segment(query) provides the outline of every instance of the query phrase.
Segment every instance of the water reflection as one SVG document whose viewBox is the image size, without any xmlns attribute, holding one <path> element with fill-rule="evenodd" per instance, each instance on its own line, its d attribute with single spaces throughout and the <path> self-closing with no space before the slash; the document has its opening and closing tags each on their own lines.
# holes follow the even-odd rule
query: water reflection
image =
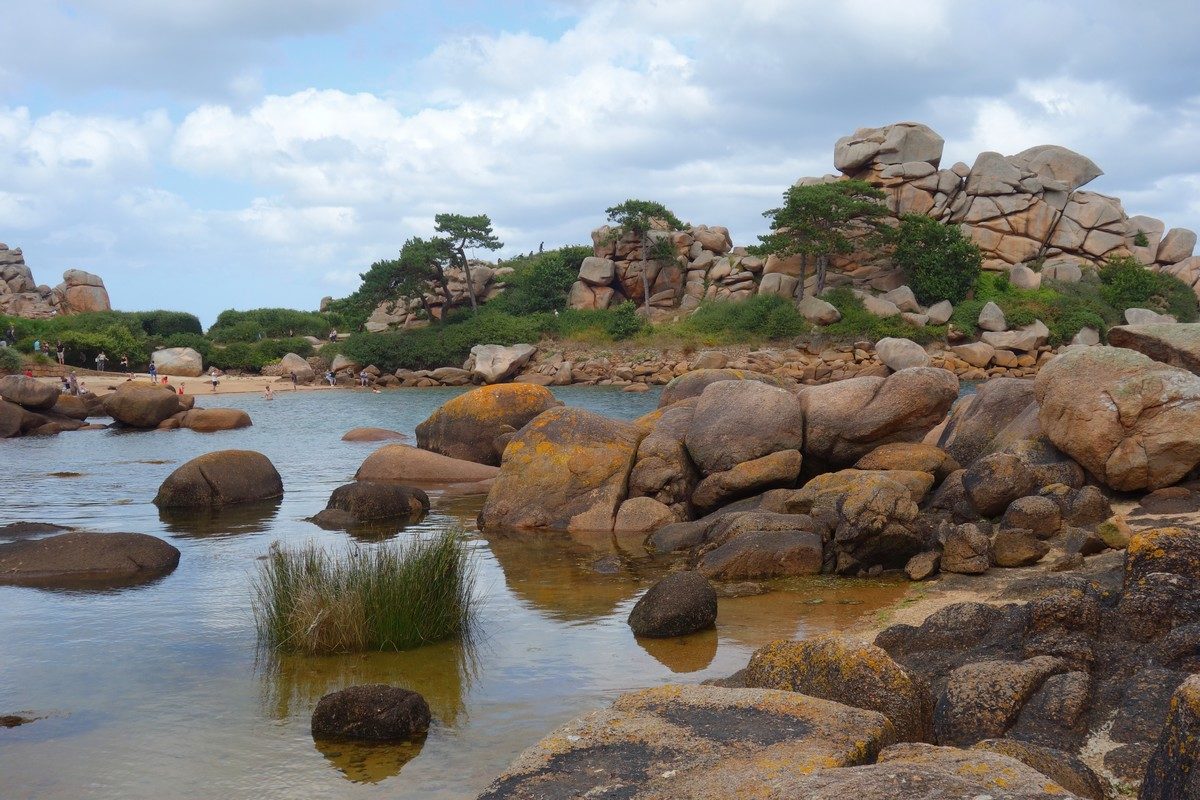
<svg viewBox="0 0 1200 800">
<path fill-rule="evenodd" d="M 323 740 L 314 740 L 314 746 L 329 762 L 332 767 L 353 783 L 375 784 L 399 774 L 403 767 L 419 755 L 424 745 L 425 739 L 414 742 L 388 743 L 365 743 Z"/>
<path fill-rule="evenodd" d="M 453 727 L 465 721 L 466 698 L 477 673 L 475 644 L 469 640 L 448 641 L 399 652 L 377 652 L 315 656 L 267 651 L 261 654 L 256 668 L 260 674 L 260 696 L 264 714 L 269 718 L 282 720 L 292 716 L 309 717 L 317 702 L 324 695 L 350 686 L 366 684 L 389 684 L 416 691 L 424 697 L 435 719 L 445 726 Z"/>
<path fill-rule="evenodd" d="M 718 633 L 715 627 L 686 636 L 665 638 L 635 637 L 637 644 L 656 660 L 674 673 L 683 674 L 701 671 L 709 667 L 716 655 L 719 641 Z"/>
<path fill-rule="evenodd" d="M 278 513 L 283 498 L 256 503 L 241 504 L 219 508 L 193 509 L 159 509 L 158 514 L 167 532 L 182 538 L 209 538 L 261 533 L 270 529 Z"/>
<path fill-rule="evenodd" d="M 479 534 L 487 543 L 490 551 L 502 568 L 506 586 L 518 597 L 555 619 L 577 621 L 591 620 L 611 614 L 616 607 L 645 588 L 622 559 L 616 574 L 604 574 L 612 570 L 599 571 L 591 566 L 605 555 L 617 555 L 611 534 L 574 534 L 496 529 L 484 531 Z"/>
</svg>

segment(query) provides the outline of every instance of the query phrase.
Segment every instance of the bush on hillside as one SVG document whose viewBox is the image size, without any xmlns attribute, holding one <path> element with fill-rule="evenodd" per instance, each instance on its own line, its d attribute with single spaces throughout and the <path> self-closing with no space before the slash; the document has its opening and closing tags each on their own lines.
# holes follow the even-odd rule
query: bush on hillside
<svg viewBox="0 0 1200 800">
<path fill-rule="evenodd" d="M 502 280 L 508 285 L 503 294 L 488 302 L 488 308 L 516 315 L 564 310 L 570 288 L 577 279 L 582 261 L 593 254 L 592 248 L 587 246 L 568 246 L 528 257 L 521 257 L 505 262 L 504 266 L 513 268 L 514 272 Z"/>
<path fill-rule="evenodd" d="M 743 341 L 757 338 L 778 339 L 793 337 L 807 331 L 810 326 L 790 300 L 776 295 L 756 295 L 744 301 L 719 300 L 702 302 L 695 312 L 679 325 L 682 330 L 704 335 L 717 335 L 726 339 Z"/>
<path fill-rule="evenodd" d="M 1011 284 L 1006 274 L 985 271 L 979 278 L 973 299 L 960 303 L 955 309 L 952 320 L 955 327 L 969 333 L 976 332 L 978 316 L 986 302 L 993 302 L 1001 308 L 1009 325 L 1015 328 L 1041 320 L 1050 331 L 1050 343 L 1057 344 L 1068 342 L 1082 327 L 1093 327 L 1103 334 L 1111 325 L 1120 323 L 1121 312 L 1108 304 L 1102 295 L 1101 286 L 1093 281 L 1068 284 L 1045 280 L 1040 288 L 1035 290 L 1019 289 Z"/>
<path fill-rule="evenodd" d="M 1197 319 L 1197 299 L 1191 288 L 1173 275 L 1151 271 L 1131 257 L 1121 257 L 1108 260 L 1099 271 L 1099 277 L 1103 286 L 1102 293 L 1109 305 L 1121 311 L 1131 307 L 1142 307 L 1173 315 L 1179 322 L 1191 322 Z"/>
<path fill-rule="evenodd" d="M 185 347 L 193 349 L 200 353 L 206 363 L 208 362 L 213 346 L 209 340 L 201 335 L 190 333 L 176 333 L 161 340 L 160 348 L 174 348 Z"/>
<path fill-rule="evenodd" d="M 645 322 L 637 313 L 636 306 L 630 301 L 626 301 L 611 309 L 605 324 L 605 331 L 615 342 L 633 337 L 643 329 Z"/>
<path fill-rule="evenodd" d="M 928 306 L 946 299 L 956 304 L 963 300 L 975 285 L 981 270 L 982 256 L 978 246 L 963 234 L 958 226 L 945 224 L 924 215 L 909 214 L 902 217 L 899 226 L 893 235 L 895 244 L 893 260 L 903 271 L 906 281 L 921 304 Z"/>
<path fill-rule="evenodd" d="M 335 315 L 279 308 L 265 308 L 246 311 L 228 310 L 222 312 L 208 332 L 209 339 L 220 342 L 248 342 L 266 338 L 298 337 L 307 335 L 324 338 L 331 328 L 337 328 L 341 320 Z"/>
<path fill-rule="evenodd" d="M 144 312 L 133 312 L 147 336 L 164 338 L 179 334 L 202 335 L 203 331 L 200 321 L 195 315 L 184 312 L 159 310 Z"/>
<path fill-rule="evenodd" d="M 823 334 L 838 340 L 862 340 L 875 341 L 888 337 L 906 338 L 919 343 L 926 343 L 945 337 L 946 326 L 930 325 L 919 327 L 906 322 L 898 315 L 889 317 L 880 317 L 868 312 L 861 301 L 848 287 L 839 287 L 824 294 L 823 298 L 838 309 L 842 316 L 840 320 L 820 329 Z"/>
<path fill-rule="evenodd" d="M 223 370 L 258 371 L 271 360 L 265 357 L 254 345 L 244 342 L 234 342 L 221 347 L 212 347 L 208 360 L 209 364 Z"/>
<path fill-rule="evenodd" d="M 6 374 L 19 373 L 22 369 L 23 364 L 20 354 L 14 347 L 0 347 L 0 374 Z"/>
</svg>

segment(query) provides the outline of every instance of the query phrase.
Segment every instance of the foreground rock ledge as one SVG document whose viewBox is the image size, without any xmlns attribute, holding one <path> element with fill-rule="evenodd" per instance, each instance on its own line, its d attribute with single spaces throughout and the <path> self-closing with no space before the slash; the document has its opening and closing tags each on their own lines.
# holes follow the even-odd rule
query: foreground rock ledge
<svg viewBox="0 0 1200 800">
<path fill-rule="evenodd" d="M 126 585 L 153 580 L 174 570 L 181 555 L 175 547 L 156 537 L 138 533 L 105 533 L 71 532 L 41 539 L 20 541 L 0 546 L 0 584 L 30 585 L 51 588 L 56 587 Z"/>
</svg>

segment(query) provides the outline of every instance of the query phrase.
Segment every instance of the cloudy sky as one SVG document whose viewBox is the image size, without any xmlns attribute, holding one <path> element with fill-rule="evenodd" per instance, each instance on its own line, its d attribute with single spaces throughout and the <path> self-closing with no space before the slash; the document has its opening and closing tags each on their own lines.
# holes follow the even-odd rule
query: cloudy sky
<svg viewBox="0 0 1200 800">
<path fill-rule="evenodd" d="M 1172 226 L 1200 227 L 1200 6 L 1167 0 L 1136 8 L 1109 0 L 993 3 L 967 0 L 759 0 L 744 4 L 706 0 L 409 3 L 361 0 L 5 0 L 0 51 L 0 242 L 22 247 L 37 279 L 53 285 L 64 268 L 78 267 L 102 274 L 119 309 L 191 309 L 209 323 L 221 309 L 279 305 L 314 309 L 323 295 L 347 295 L 371 261 L 392 255 L 409 235 L 429 233 L 436 212 L 489 213 L 507 246 L 501 255 L 585 241 L 609 205 L 630 197 L 660 200 L 691 222 L 728 225 L 739 243 L 753 242 L 764 227 L 761 215 L 797 177 L 831 172 L 833 140 L 860 127 L 912 119 L 930 124 L 947 139 L 944 165 L 990 149 L 1009 154 L 1038 143 L 1063 144 L 1092 157 L 1107 173 L 1088 188 L 1122 197 L 1128 212 L 1156 215 Z"/>
</svg>

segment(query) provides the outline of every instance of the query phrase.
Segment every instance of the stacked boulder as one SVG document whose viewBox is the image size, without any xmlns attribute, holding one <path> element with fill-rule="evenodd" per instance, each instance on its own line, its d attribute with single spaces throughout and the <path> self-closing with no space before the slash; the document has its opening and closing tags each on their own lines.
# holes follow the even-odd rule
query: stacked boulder
<svg viewBox="0 0 1200 800">
<path fill-rule="evenodd" d="M 64 271 L 62 283 L 55 287 L 36 284 L 20 248 L 11 248 L 0 242 L 0 314 L 36 319 L 52 317 L 57 314 L 65 314 L 111 310 L 111 304 L 102 279 L 94 274 L 75 269 Z"/>
<path fill-rule="evenodd" d="M 56 385 L 23 376 L 9 375 L 0 378 L 0 438 L 11 438 L 26 435 L 48 435 L 84 428 L 87 416 L 100 416 L 105 413 L 98 399 L 89 393 L 81 396 L 62 395 Z"/>
<path fill-rule="evenodd" d="M 424 306 L 421 297 L 400 297 L 380 303 L 373 311 L 365 325 L 367 332 L 379 332 L 394 328 L 409 329 L 427 326 L 431 321 L 422 313 L 426 305 L 435 319 L 440 319 L 448 310 L 446 297 L 438 283 L 430 282 L 424 293 Z M 482 304 L 501 294 L 507 288 L 502 279 L 513 272 L 510 268 L 479 260 L 470 260 L 471 282 L 477 302 Z M 466 307 L 470 305 L 470 293 L 464 270 L 458 267 L 446 268 L 447 286 L 450 293 L 450 308 Z"/>
</svg>

